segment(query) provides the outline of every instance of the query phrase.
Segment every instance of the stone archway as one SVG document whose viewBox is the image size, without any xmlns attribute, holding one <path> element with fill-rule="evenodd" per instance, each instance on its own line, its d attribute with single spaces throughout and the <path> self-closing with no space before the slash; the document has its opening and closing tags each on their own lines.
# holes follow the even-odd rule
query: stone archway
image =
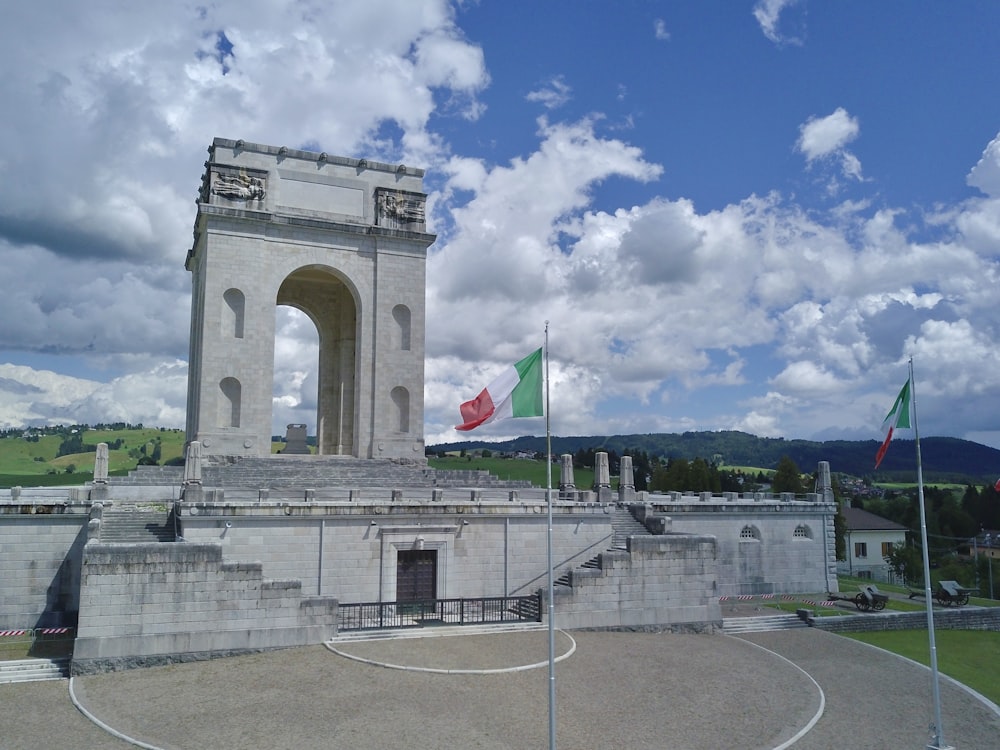
<svg viewBox="0 0 1000 750">
<path fill-rule="evenodd" d="M 350 287 L 330 269 L 316 266 L 308 266 L 297 270 L 285 278 L 278 290 L 276 304 L 294 307 L 306 315 L 316 326 L 319 342 L 317 410 L 316 421 L 317 453 L 324 455 L 353 454 L 356 449 L 355 432 L 357 360 L 358 356 L 357 303 Z"/>
<path fill-rule="evenodd" d="M 192 274 L 192 308 L 187 411 L 187 441 L 201 443 L 203 456 L 270 456 L 272 435 L 286 428 L 273 424 L 275 308 L 286 305 L 304 312 L 317 328 L 319 347 L 316 435 L 320 454 L 423 461 L 423 378 L 426 253 L 435 236 L 426 232 L 421 169 L 217 138 L 211 147 L 199 197 L 193 244 L 184 265 Z"/>
</svg>

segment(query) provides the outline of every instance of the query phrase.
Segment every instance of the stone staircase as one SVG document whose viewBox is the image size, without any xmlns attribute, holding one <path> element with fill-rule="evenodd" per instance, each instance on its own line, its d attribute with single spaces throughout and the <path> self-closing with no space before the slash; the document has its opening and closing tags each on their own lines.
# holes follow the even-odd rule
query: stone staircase
<svg viewBox="0 0 1000 750">
<path fill-rule="evenodd" d="M 614 507 L 612 511 L 612 522 L 613 536 L 611 549 L 626 550 L 628 536 L 643 535 L 647 536 L 651 534 L 645 526 L 636 519 L 627 508 Z"/>
<path fill-rule="evenodd" d="M 782 614 L 760 616 L 724 618 L 722 630 L 723 634 L 731 635 L 802 628 L 809 626 L 795 614 Z"/>
<path fill-rule="evenodd" d="M 113 508 L 107 506 L 103 512 L 100 536 L 101 543 L 129 543 L 176 542 L 176 537 L 171 512 L 137 505 L 127 505 Z"/>
<path fill-rule="evenodd" d="M 69 678 L 69 658 L 49 659 L 36 658 L 18 660 L 0 661 L 0 684 L 14 683 Z"/>
<path fill-rule="evenodd" d="M 643 524 L 636 520 L 627 508 L 612 507 L 612 538 L 609 550 L 627 550 L 627 540 L 628 536 L 644 535 L 648 536 L 650 533 Z M 567 570 L 553 582 L 553 585 L 572 588 L 572 569 Z M 600 569 L 600 554 L 580 564 L 577 568 L 590 569 Z"/>
<path fill-rule="evenodd" d="M 403 464 L 387 459 L 361 459 L 344 456 L 288 456 L 206 458 L 202 468 L 202 481 L 204 487 L 263 488 L 380 487 L 385 488 L 430 487 L 519 489 L 530 487 L 531 483 L 523 480 L 503 480 L 484 470 L 454 470 L 440 471 L 417 464 Z M 178 485 L 183 482 L 183 466 L 139 466 L 126 477 L 112 477 L 110 483 L 121 486 Z"/>
</svg>

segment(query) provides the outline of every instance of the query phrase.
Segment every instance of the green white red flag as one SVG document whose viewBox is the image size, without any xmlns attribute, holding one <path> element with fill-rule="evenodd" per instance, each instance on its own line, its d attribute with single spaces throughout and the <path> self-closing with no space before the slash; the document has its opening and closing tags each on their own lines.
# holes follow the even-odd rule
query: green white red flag
<svg viewBox="0 0 1000 750">
<path fill-rule="evenodd" d="M 476 398 L 461 404 L 460 411 L 463 423 L 454 429 L 468 431 L 485 424 L 509 418 L 544 416 L 542 392 L 543 373 L 542 366 L 542 347 L 518 362 L 509 366 L 486 387 Z"/>
<path fill-rule="evenodd" d="M 910 382 L 909 378 L 902 388 L 892 408 L 886 416 L 883 425 L 883 430 L 887 430 L 886 436 L 876 455 L 875 464 L 875 470 L 879 467 L 882 460 L 897 428 L 910 429 L 911 399 Z"/>
</svg>

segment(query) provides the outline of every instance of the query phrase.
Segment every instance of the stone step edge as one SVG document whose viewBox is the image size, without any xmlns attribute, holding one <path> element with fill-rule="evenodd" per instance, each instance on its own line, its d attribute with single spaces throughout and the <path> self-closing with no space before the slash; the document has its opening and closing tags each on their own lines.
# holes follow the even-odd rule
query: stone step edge
<svg viewBox="0 0 1000 750">
<path fill-rule="evenodd" d="M 529 632 L 547 629 L 545 623 L 517 623 L 501 624 L 440 626 L 357 631 L 350 631 L 336 636 L 325 642 L 332 644 L 363 641 L 418 638 L 451 636 L 456 635 L 469 635 L 500 634 L 514 632 Z"/>
</svg>

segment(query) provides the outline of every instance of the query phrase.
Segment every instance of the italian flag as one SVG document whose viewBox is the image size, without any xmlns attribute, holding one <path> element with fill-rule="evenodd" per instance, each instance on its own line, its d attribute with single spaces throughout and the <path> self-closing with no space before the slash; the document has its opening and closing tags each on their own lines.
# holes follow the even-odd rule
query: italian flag
<svg viewBox="0 0 1000 750">
<path fill-rule="evenodd" d="M 910 391 L 910 380 L 906 381 L 900 392 L 892 408 L 885 418 L 883 425 L 883 430 L 887 430 L 886 436 L 876 455 L 875 470 L 879 467 L 882 460 L 897 428 L 910 429 L 911 398 Z"/>
<path fill-rule="evenodd" d="M 504 419 L 513 418 L 543 416 L 542 383 L 542 349 L 540 348 L 513 365 L 509 366 L 497 377 L 474 399 L 461 404 L 460 411 L 464 423 L 454 428 L 461 431 L 468 431 L 485 424 Z"/>
</svg>

